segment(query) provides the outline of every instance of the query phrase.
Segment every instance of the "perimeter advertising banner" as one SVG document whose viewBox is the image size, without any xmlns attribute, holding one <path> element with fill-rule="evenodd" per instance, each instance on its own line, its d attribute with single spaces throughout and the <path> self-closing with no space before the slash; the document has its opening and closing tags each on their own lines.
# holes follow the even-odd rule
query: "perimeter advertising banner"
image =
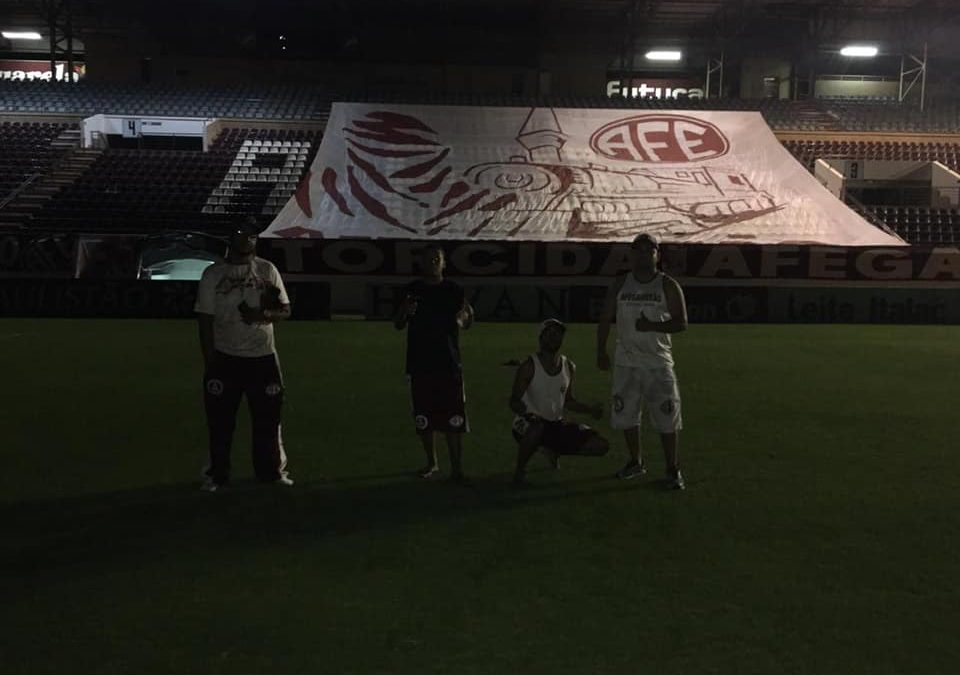
<svg viewBox="0 0 960 675">
<path fill-rule="evenodd" d="M 54 71 L 50 71 L 50 60 L 20 60 L 0 59 L 0 80 L 23 81 L 71 81 L 76 82 L 86 75 L 86 66 L 82 63 L 74 63 L 74 69 L 72 77 L 67 77 L 68 62 L 56 62 Z"/>
<path fill-rule="evenodd" d="M 783 244 L 849 246 L 903 246 L 901 239 L 875 228 L 831 195 L 783 148 L 757 112 L 474 107 L 336 103 L 333 107 L 322 144 L 308 175 L 264 235 L 279 238 L 459 239 L 526 241 L 628 241 L 641 231 L 657 235 L 665 242 L 711 244 Z"/>
<path fill-rule="evenodd" d="M 664 244 L 660 252 L 660 268 L 685 283 L 692 281 L 722 285 L 735 280 L 769 283 L 786 279 L 820 286 L 850 282 L 947 282 L 954 285 L 960 281 L 960 251 L 955 247 L 887 247 L 700 245 Z M 545 277 L 601 283 L 630 269 L 630 251 L 627 243 L 479 241 L 442 241 L 447 261 L 447 275 L 460 279 L 479 277 Z M 378 276 L 411 276 L 419 273 L 416 260 L 426 241 L 351 239 L 261 239 L 257 252 L 275 263 L 282 273 L 302 279 L 349 275 Z"/>
</svg>

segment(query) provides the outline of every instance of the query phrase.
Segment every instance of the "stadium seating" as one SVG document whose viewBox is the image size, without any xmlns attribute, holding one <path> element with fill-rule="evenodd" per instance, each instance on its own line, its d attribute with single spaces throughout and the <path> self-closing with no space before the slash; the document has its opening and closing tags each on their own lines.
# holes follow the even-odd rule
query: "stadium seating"
<svg viewBox="0 0 960 675">
<path fill-rule="evenodd" d="M 328 114 L 331 98 L 322 87 L 297 85 L 206 87 L 167 85 L 93 83 L 82 81 L 72 84 L 41 82 L 0 81 L 0 112 L 91 115 L 102 114 L 146 115 L 172 117 L 211 118 L 217 117 L 286 120 L 323 120 Z"/>
<path fill-rule="evenodd" d="M 65 130 L 77 127 L 66 123 L 56 123 L 2 122 L 0 128 L 0 203 L 32 176 L 45 174 L 52 165 L 68 151 L 66 147 L 56 147 L 53 143 Z"/>
<path fill-rule="evenodd" d="M 535 106 L 642 109 L 731 110 L 753 110 L 761 112 L 774 130 L 815 131 L 832 130 L 960 133 L 960 103 L 953 101 L 941 102 L 922 111 L 914 105 L 871 99 L 822 99 L 802 101 L 767 99 L 643 99 L 597 96 L 521 96 L 447 93 L 439 94 L 398 94 L 394 92 L 335 92 L 315 84 L 240 85 L 227 87 L 162 84 L 114 84 L 82 81 L 74 84 L 39 82 L 0 81 L 0 112 L 85 115 L 112 114 L 210 118 L 222 117 L 243 119 L 325 121 L 333 100 L 376 102 L 485 106 Z"/>
<path fill-rule="evenodd" d="M 960 168 L 960 143 L 938 142 L 916 142 L 912 141 L 896 142 L 817 140 L 787 140 L 782 143 L 790 152 L 811 169 L 817 159 L 913 160 L 918 161 L 938 161 L 954 169 Z"/>
<path fill-rule="evenodd" d="M 319 132 L 296 130 L 227 129 L 214 142 L 209 152 L 107 149 L 83 175 L 57 193 L 31 221 L 31 227 L 55 230 L 145 232 L 172 230 L 223 231 L 237 214 L 250 214 L 268 219 L 288 201 L 313 158 L 319 145 Z"/>
<path fill-rule="evenodd" d="M 960 213 L 955 209 L 941 209 L 910 206 L 867 206 L 865 216 L 877 218 L 911 244 L 928 245 L 960 245 Z"/>
<path fill-rule="evenodd" d="M 851 131 L 858 131 L 950 133 L 960 133 L 960 104 L 955 101 L 939 102 L 922 110 L 915 104 L 901 104 L 894 100 L 840 98 L 820 101 L 820 107 L 826 112 L 837 117 L 840 128 Z"/>
</svg>

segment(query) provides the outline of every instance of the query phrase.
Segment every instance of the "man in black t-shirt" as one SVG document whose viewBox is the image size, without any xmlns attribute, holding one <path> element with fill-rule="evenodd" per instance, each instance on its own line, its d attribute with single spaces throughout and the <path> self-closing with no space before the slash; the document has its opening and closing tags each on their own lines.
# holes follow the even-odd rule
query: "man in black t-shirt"
<svg viewBox="0 0 960 675">
<path fill-rule="evenodd" d="M 468 430 L 459 344 L 459 330 L 469 328 L 473 321 L 473 309 L 466 300 L 463 288 L 454 282 L 444 279 L 445 258 L 442 248 L 431 246 L 422 251 L 420 260 L 423 277 L 405 286 L 394 323 L 398 330 L 407 329 L 406 372 L 410 382 L 414 421 L 426 455 L 426 465 L 417 474 L 427 479 L 439 472 L 434 440 L 436 431 L 445 434 L 451 462 L 451 480 L 462 481 L 462 434 Z"/>
</svg>

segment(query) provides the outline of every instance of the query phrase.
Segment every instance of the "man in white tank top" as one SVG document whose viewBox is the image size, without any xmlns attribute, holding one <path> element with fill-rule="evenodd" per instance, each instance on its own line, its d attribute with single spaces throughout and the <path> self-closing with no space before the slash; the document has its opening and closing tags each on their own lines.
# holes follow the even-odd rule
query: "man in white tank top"
<svg viewBox="0 0 960 675">
<path fill-rule="evenodd" d="M 609 370 L 611 365 L 607 345 L 611 324 L 616 319 L 617 342 L 614 363 L 611 427 L 623 430 L 630 458 L 628 462 L 617 474 L 618 478 L 629 479 L 646 473 L 640 450 L 640 427 L 644 409 L 660 435 L 670 487 L 684 489 L 678 454 L 678 435 L 682 425 L 680 396 L 673 364 L 671 335 L 687 329 L 687 315 L 683 292 L 675 280 L 658 270 L 659 244 L 655 237 L 645 233 L 637 236 L 631 244 L 632 271 L 616 279 L 609 287 L 597 332 L 597 363 L 600 370 Z"/>
<path fill-rule="evenodd" d="M 515 486 L 525 485 L 525 468 L 531 456 L 541 447 L 556 469 L 558 455 L 578 455 L 601 456 L 609 450 L 609 443 L 588 426 L 563 420 L 565 410 L 589 414 L 598 420 L 602 415 L 602 406 L 585 404 L 575 399 L 574 392 L 575 363 L 559 352 L 567 327 L 557 319 L 549 319 L 541 324 L 538 352 L 528 357 L 517 369 L 509 405 L 516 415 L 513 426 L 513 434 L 518 443 L 518 454 L 513 482 Z"/>
</svg>

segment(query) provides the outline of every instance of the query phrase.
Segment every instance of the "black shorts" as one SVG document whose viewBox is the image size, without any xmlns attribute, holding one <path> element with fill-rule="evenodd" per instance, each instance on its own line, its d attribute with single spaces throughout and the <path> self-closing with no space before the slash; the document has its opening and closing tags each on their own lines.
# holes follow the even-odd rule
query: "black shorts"
<svg viewBox="0 0 960 675">
<path fill-rule="evenodd" d="M 571 455 L 580 454 L 583 447 L 590 439 L 598 435 L 596 431 L 587 425 L 562 421 L 548 421 L 543 423 L 543 434 L 539 445 L 545 447 L 560 455 Z M 515 421 L 512 433 L 514 438 L 517 442 L 521 441 L 528 427 L 523 419 L 519 418 Z"/>
<path fill-rule="evenodd" d="M 459 371 L 449 373 L 417 373 L 409 375 L 413 415 L 417 433 L 425 433 L 435 431 L 461 433 L 469 430 L 465 409 L 465 395 L 462 375 Z"/>
</svg>

